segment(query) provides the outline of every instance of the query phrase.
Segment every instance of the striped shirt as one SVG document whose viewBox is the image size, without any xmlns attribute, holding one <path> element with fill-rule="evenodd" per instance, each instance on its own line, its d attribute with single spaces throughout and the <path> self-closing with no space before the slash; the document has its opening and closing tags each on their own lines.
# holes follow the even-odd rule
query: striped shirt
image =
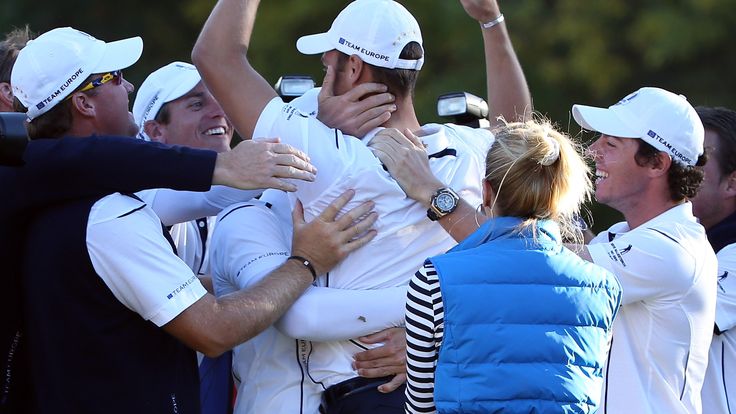
<svg viewBox="0 0 736 414">
<path fill-rule="evenodd" d="M 434 391 L 434 375 L 438 357 L 438 352 L 442 342 L 444 326 L 444 309 L 441 294 L 439 280 L 434 266 L 428 261 L 411 279 L 407 293 L 406 318 L 407 348 L 407 364 L 406 413 L 436 413 L 433 395 Z"/>
</svg>

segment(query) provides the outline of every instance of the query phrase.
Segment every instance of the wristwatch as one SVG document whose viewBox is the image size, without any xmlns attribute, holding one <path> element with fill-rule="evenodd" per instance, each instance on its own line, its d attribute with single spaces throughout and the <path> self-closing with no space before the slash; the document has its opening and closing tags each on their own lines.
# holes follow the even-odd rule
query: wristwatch
<svg viewBox="0 0 736 414">
<path fill-rule="evenodd" d="M 444 187 L 446 188 L 441 188 L 434 193 L 430 200 L 430 207 L 427 211 L 427 215 L 430 220 L 435 221 L 453 212 L 457 208 L 459 201 L 459 196 L 450 188 Z"/>
</svg>

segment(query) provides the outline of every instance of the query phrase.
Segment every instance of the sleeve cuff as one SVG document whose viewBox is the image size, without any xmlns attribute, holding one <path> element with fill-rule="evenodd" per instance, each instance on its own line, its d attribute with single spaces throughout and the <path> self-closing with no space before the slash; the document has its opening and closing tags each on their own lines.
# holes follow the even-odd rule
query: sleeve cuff
<svg viewBox="0 0 736 414">
<path fill-rule="evenodd" d="M 207 291 L 196 276 L 192 276 L 189 280 L 177 288 L 167 295 L 168 302 L 161 306 L 153 315 L 145 318 L 160 327 L 168 323 L 205 295 Z"/>
</svg>

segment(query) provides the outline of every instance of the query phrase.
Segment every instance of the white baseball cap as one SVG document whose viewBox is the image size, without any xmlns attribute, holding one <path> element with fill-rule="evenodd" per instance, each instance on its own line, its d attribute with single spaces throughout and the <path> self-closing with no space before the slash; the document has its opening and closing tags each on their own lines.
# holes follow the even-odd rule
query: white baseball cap
<svg viewBox="0 0 736 414">
<path fill-rule="evenodd" d="M 400 4 L 392 0 L 356 0 L 343 9 L 333 22 L 331 28 L 325 33 L 303 36 L 297 40 L 297 49 L 304 54 L 319 54 L 335 49 L 349 55 L 358 55 L 365 62 L 379 67 L 420 70 L 424 61 L 424 56 L 416 60 L 399 59 L 399 56 L 403 48 L 412 41 L 423 45 L 420 28 L 415 18 Z"/>
<path fill-rule="evenodd" d="M 163 105 L 181 97 L 190 91 L 201 81 L 201 77 L 195 66 L 189 63 L 176 61 L 169 64 L 151 73 L 145 80 L 138 90 L 133 106 L 133 113 L 135 121 L 139 128 L 138 139 L 151 140 L 144 132 L 144 125 L 147 121 L 155 119 Z"/>
<path fill-rule="evenodd" d="M 704 152 L 704 127 L 695 110 L 683 95 L 678 95 L 660 88 L 644 87 L 632 93 L 608 108 L 601 108 L 575 104 L 572 109 L 574 120 L 585 129 L 599 132 L 613 137 L 630 138 L 640 138 L 659 150 L 670 154 L 675 161 L 688 166 L 696 165 L 699 156 Z"/>
<path fill-rule="evenodd" d="M 81 31 L 68 27 L 51 30 L 30 41 L 19 53 L 11 74 L 11 83 L 15 97 L 28 109 L 26 114 L 29 121 L 47 112 L 81 86 L 90 75 L 124 69 L 135 63 L 141 56 L 143 47 L 142 38 L 135 37 L 107 43 Z"/>
</svg>

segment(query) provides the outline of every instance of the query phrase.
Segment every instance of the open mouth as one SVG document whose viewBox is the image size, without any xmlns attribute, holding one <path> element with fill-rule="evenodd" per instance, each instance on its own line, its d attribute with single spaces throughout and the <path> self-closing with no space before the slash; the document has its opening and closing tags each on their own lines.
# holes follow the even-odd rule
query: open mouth
<svg viewBox="0 0 736 414">
<path fill-rule="evenodd" d="M 214 127 L 216 128 L 211 128 L 205 131 L 203 135 L 212 136 L 216 136 L 223 135 L 226 133 L 226 129 L 223 127 Z"/>
<path fill-rule="evenodd" d="M 602 182 L 606 179 L 607 179 L 609 175 L 608 173 L 597 169 L 595 173 L 596 178 L 595 182 L 597 186 L 599 184 Z"/>
</svg>

